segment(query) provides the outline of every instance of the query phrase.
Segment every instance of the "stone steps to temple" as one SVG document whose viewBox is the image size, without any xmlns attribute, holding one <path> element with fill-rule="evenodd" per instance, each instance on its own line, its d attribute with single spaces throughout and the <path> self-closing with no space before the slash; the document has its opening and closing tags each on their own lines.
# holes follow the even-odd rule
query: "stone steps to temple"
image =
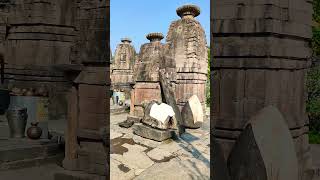
<svg viewBox="0 0 320 180">
<path fill-rule="evenodd" d="M 54 163 L 58 164 L 61 163 L 64 157 L 64 148 L 57 143 L 48 140 L 47 142 L 41 141 L 36 141 L 25 139 L 0 139 L 0 171 L 12 169 L 26 168 L 27 167 L 38 166 L 43 164 Z"/>
</svg>

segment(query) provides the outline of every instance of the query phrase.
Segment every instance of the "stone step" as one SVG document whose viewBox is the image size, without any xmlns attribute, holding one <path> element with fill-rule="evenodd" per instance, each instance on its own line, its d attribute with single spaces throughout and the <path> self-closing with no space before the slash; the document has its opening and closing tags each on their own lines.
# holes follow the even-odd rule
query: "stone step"
<svg viewBox="0 0 320 180">
<path fill-rule="evenodd" d="M 0 139 L 0 170 L 14 169 L 19 168 L 34 166 L 45 163 L 50 162 L 61 162 L 63 158 L 64 154 L 64 148 L 57 143 L 52 141 L 21 139 Z"/>
<path fill-rule="evenodd" d="M 39 166 L 47 164 L 53 164 L 51 163 L 57 164 L 61 164 L 62 161 L 64 157 L 64 154 L 59 154 L 52 156 L 39 158 L 29 159 L 14 161 L 0 164 L 0 171 L 2 171 L 14 169 L 19 169 L 32 167 Z"/>
<path fill-rule="evenodd" d="M 102 176 L 91 174 L 86 173 L 79 171 L 75 171 L 63 170 L 54 174 L 54 180 L 105 180 L 107 179 L 106 176 Z"/>
</svg>

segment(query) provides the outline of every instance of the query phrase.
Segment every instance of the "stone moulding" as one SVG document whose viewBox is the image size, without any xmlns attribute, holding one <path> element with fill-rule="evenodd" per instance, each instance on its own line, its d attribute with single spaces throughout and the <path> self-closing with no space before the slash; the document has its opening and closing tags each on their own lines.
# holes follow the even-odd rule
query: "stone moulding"
<svg viewBox="0 0 320 180">
<path fill-rule="evenodd" d="M 176 13 L 177 11 L 178 16 L 182 17 L 188 15 L 192 15 L 194 17 L 198 16 L 198 14 L 199 16 L 201 12 L 199 7 L 195 5 L 189 4 L 190 5 L 185 5 L 178 8 L 177 7 Z"/>
<path fill-rule="evenodd" d="M 158 40 L 159 41 L 163 39 L 164 37 L 162 33 L 148 33 L 150 34 L 146 35 L 146 38 L 152 42 L 156 40 L 157 41 Z"/>
</svg>

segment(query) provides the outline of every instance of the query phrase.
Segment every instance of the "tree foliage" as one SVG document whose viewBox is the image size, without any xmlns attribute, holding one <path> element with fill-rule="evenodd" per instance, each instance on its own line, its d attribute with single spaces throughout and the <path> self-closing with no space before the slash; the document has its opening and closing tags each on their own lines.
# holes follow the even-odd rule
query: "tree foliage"
<svg viewBox="0 0 320 180">
<path fill-rule="evenodd" d="M 310 127 L 311 133 L 313 138 L 309 138 L 314 142 L 317 142 L 311 139 L 318 136 L 315 135 L 320 135 L 320 67 L 318 66 L 313 66 L 308 72 L 307 77 L 307 81 L 308 97 L 307 101 L 306 110 L 307 111 L 310 123 Z M 314 0 L 313 3 L 314 14 L 313 15 L 313 21 L 315 22 L 315 26 L 313 26 L 312 49 L 314 58 L 318 59 L 320 55 L 320 25 L 319 27 L 320 19 L 320 0 Z"/>
</svg>

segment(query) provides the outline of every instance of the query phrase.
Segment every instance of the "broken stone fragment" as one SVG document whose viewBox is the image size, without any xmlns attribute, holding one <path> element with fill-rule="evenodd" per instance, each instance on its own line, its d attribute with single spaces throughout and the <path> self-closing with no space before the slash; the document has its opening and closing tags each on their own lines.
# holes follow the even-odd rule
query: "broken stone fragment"
<svg viewBox="0 0 320 180">
<path fill-rule="evenodd" d="M 194 96 L 190 97 L 185 105 L 182 110 L 182 113 L 183 125 L 188 128 L 198 128 L 202 125 L 203 121 L 204 115 L 201 103 L 199 99 L 196 95 L 192 95 Z"/>
<path fill-rule="evenodd" d="M 260 179 L 264 180 L 298 180 L 298 162 L 295 150 L 294 142 L 288 127 L 281 113 L 274 106 L 269 106 L 258 112 L 256 116 L 252 117 L 245 127 L 244 131 L 240 135 L 234 146 L 232 151 L 228 159 L 228 166 L 231 179 L 246 180 Z"/>
<path fill-rule="evenodd" d="M 118 125 L 123 128 L 130 128 L 134 123 L 134 121 L 130 120 L 129 121 L 128 119 L 124 121 L 119 123 Z"/>
<path fill-rule="evenodd" d="M 160 104 L 155 101 L 151 101 L 146 107 L 145 110 L 145 114 L 143 120 L 142 118 L 142 123 L 143 123 L 152 127 L 160 129 L 167 129 L 176 128 L 176 121 L 174 117 L 175 114 L 171 106 L 167 105 L 168 104 L 162 103 Z"/>
<path fill-rule="evenodd" d="M 135 124 L 133 127 L 133 131 L 136 135 L 149 139 L 155 140 L 160 142 L 170 138 L 174 135 L 174 131 L 170 130 L 164 130 L 156 129 L 146 125 L 142 124 Z"/>
<path fill-rule="evenodd" d="M 140 123 L 141 122 L 141 118 L 136 116 L 130 115 L 128 115 L 127 118 L 128 121 L 133 121 L 135 123 Z"/>
</svg>

